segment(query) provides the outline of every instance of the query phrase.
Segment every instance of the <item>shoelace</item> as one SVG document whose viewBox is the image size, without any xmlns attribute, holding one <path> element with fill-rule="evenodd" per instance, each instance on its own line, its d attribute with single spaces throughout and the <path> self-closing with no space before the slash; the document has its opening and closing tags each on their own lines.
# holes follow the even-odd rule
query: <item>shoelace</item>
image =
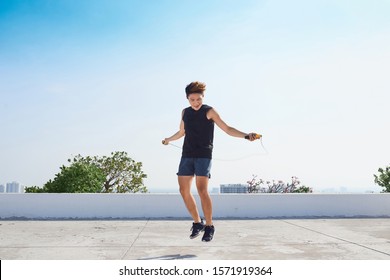
<svg viewBox="0 0 390 280">
<path fill-rule="evenodd" d="M 195 228 L 193 227 L 199 225 L 203 227 L 203 224 L 201 223 L 193 223 L 193 225 L 190 230 L 191 231 Z"/>
<path fill-rule="evenodd" d="M 207 234 L 211 233 L 212 229 L 212 226 L 205 226 L 205 233 Z"/>
</svg>

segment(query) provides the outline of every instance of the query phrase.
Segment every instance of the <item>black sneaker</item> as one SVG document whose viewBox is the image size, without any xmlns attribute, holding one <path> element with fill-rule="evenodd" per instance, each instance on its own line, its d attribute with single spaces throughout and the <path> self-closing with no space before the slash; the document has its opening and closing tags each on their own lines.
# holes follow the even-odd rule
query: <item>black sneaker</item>
<svg viewBox="0 0 390 280">
<path fill-rule="evenodd" d="M 192 233 L 190 236 L 190 239 L 194 239 L 195 238 L 199 235 L 201 231 L 204 231 L 205 226 L 203 222 L 203 221 L 202 219 L 200 223 L 193 223 L 193 225 L 191 229 L 189 230 L 193 232 Z"/>
<path fill-rule="evenodd" d="M 215 230 L 214 226 L 212 225 L 210 226 L 205 226 L 204 232 L 205 230 L 205 232 L 202 239 L 203 242 L 210 242 L 213 238 Z"/>
</svg>

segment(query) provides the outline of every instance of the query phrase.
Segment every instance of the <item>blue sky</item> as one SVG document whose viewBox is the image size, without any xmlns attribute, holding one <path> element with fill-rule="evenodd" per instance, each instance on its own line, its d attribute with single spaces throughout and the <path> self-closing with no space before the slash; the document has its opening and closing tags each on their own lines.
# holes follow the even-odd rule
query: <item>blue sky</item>
<svg viewBox="0 0 390 280">
<path fill-rule="evenodd" d="M 188 105 L 183 89 L 190 81 L 199 80 L 207 83 L 205 103 L 213 106 L 228 124 L 246 132 L 256 131 L 264 135 L 263 142 L 269 153 L 264 155 L 260 143 L 230 137 L 216 130 L 211 188 L 223 183 L 244 183 L 255 174 L 266 180 L 288 180 L 294 175 L 316 191 L 333 188 L 347 187 L 349 191 L 380 190 L 373 182 L 373 173 L 390 163 L 389 106 L 390 102 L 388 76 L 390 65 L 390 1 L 383 1 L 123 1 L 15 1 L 1 0 L 0 5 L 0 184 L 15 180 L 25 185 L 42 185 L 59 172 L 59 167 L 75 155 L 108 155 L 114 151 L 126 151 L 134 160 L 143 162 L 148 178 L 144 183 L 153 191 L 176 187 L 176 173 L 181 151 L 173 146 L 162 146 L 160 141 L 178 130 L 181 110 Z"/>
</svg>

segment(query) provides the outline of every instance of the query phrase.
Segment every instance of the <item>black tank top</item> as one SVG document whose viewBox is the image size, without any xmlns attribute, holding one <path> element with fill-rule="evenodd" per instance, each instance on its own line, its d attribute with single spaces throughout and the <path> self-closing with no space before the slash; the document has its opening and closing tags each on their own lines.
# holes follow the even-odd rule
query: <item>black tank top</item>
<svg viewBox="0 0 390 280">
<path fill-rule="evenodd" d="M 182 157 L 189 158 L 207 158 L 211 159 L 212 155 L 214 132 L 214 121 L 207 119 L 207 112 L 213 108 L 207 105 L 202 105 L 202 107 L 197 111 L 189 107 L 184 110 L 183 118 L 185 133 L 184 143 L 183 146 Z"/>
</svg>

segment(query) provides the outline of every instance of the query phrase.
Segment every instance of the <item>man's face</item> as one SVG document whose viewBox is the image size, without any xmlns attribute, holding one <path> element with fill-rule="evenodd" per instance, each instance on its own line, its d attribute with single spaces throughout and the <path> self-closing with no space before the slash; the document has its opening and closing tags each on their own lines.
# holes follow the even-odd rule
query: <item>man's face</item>
<svg viewBox="0 0 390 280">
<path fill-rule="evenodd" d="M 188 99 L 191 106 L 196 111 L 200 109 L 203 103 L 203 99 L 204 95 L 200 93 L 192 93 L 188 95 Z"/>
</svg>

